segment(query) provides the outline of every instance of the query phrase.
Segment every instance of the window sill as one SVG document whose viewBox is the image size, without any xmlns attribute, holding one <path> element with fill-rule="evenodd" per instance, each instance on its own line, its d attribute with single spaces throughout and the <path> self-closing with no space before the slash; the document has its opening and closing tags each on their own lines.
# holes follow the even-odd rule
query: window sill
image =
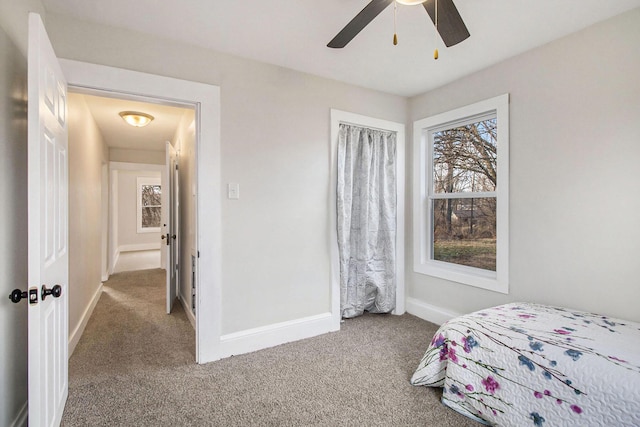
<svg viewBox="0 0 640 427">
<path fill-rule="evenodd" d="M 463 284 L 504 294 L 509 294 L 508 279 L 499 276 L 496 272 L 437 261 L 426 261 L 428 262 L 418 263 L 414 266 L 414 272 Z"/>
</svg>

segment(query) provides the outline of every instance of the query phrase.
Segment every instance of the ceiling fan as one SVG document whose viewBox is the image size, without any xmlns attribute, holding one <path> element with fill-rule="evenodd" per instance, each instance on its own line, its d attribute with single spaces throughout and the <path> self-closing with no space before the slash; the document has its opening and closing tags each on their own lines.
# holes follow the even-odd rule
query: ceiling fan
<svg viewBox="0 0 640 427">
<path fill-rule="evenodd" d="M 327 45 L 327 47 L 334 48 L 343 48 L 365 27 L 386 8 L 395 1 L 402 4 L 409 5 L 415 5 L 422 4 L 429 15 L 442 39 L 446 46 L 450 47 L 461 42 L 470 36 L 468 31 L 452 0 L 373 0 L 344 27 Z"/>
</svg>

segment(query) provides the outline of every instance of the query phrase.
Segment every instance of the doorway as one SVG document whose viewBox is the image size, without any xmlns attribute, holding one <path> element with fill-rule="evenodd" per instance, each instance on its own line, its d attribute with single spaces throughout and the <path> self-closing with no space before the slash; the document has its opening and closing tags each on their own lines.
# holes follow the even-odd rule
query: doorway
<svg viewBox="0 0 640 427">
<path fill-rule="evenodd" d="M 196 137 L 194 148 L 194 166 L 193 186 L 186 191 L 193 196 L 196 221 L 194 227 L 194 258 L 195 272 L 192 276 L 196 297 L 195 327 L 196 331 L 196 363 L 204 363 L 220 359 L 221 303 L 221 225 L 220 200 L 221 193 L 220 172 L 220 94 L 219 87 L 81 62 L 60 59 L 60 62 L 72 91 L 100 91 L 111 96 L 119 96 L 134 100 L 155 100 L 164 104 L 190 106 L 195 112 L 194 130 Z M 203 187 L 198 183 L 207 183 Z M 203 329 L 198 325 L 207 325 Z"/>
<path fill-rule="evenodd" d="M 180 280 L 177 271 L 182 262 L 190 267 L 190 250 L 181 257 L 178 248 L 180 241 L 179 207 L 184 206 L 185 249 L 193 248 L 193 234 L 186 231 L 195 229 L 195 217 L 192 198 L 179 203 L 176 197 L 169 197 L 169 192 L 178 195 L 177 189 L 170 190 L 178 181 L 177 172 L 185 174 L 189 183 L 193 174 L 195 137 L 195 112 L 192 106 L 174 106 L 151 99 L 144 101 L 132 100 L 110 93 L 106 97 L 100 91 L 75 90 L 71 87 L 68 94 L 69 122 L 70 258 L 70 309 L 69 320 L 73 349 L 84 328 L 76 328 L 79 323 L 86 323 L 102 291 L 100 281 L 105 282 L 110 274 L 137 270 L 162 269 L 166 276 L 164 283 L 166 304 L 161 308 L 169 314 L 177 297 L 180 301 L 191 324 L 195 328 L 191 289 L 187 284 L 192 272 L 184 269 L 184 286 L 180 289 Z M 145 128 L 130 126 L 118 115 L 123 111 L 140 111 L 153 118 Z M 184 152 L 185 166 L 178 171 L 178 153 Z"/>
</svg>

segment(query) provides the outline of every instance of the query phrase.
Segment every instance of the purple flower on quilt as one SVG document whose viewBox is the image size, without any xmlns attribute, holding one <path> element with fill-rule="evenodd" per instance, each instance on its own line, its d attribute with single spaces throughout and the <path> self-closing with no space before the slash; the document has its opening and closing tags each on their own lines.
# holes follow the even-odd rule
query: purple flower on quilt
<svg viewBox="0 0 640 427">
<path fill-rule="evenodd" d="M 562 329 L 554 329 L 554 333 L 555 332 L 562 335 L 566 335 L 570 334 L 570 332 L 566 330 Z"/>
<path fill-rule="evenodd" d="M 535 426 L 541 427 L 546 420 L 536 412 L 532 412 L 531 414 L 530 412 L 530 418 L 532 419 Z"/>
<path fill-rule="evenodd" d="M 473 336 L 470 335 L 466 337 L 462 337 L 462 341 L 465 353 L 470 353 L 473 348 L 479 345 Z"/>
<path fill-rule="evenodd" d="M 457 358 L 455 349 L 451 347 L 450 347 L 448 351 L 448 357 L 452 362 L 456 363 L 458 362 L 458 358 Z"/>
<path fill-rule="evenodd" d="M 573 361 L 577 361 L 582 355 L 582 352 L 572 349 L 570 349 L 565 351 L 565 354 L 570 357 Z"/>
<path fill-rule="evenodd" d="M 447 360 L 448 351 L 448 347 L 446 343 L 441 347 L 439 354 L 439 359 L 440 361 L 444 361 Z"/>
<path fill-rule="evenodd" d="M 499 383 L 491 376 L 486 377 L 488 378 L 482 380 L 482 383 L 488 393 L 494 394 L 496 390 L 500 388 L 500 387 Z"/>
<path fill-rule="evenodd" d="M 472 384 L 468 384 L 465 386 L 466 390 L 471 392 L 474 391 L 474 386 Z"/>
<path fill-rule="evenodd" d="M 441 334 L 439 334 L 436 338 L 435 335 L 431 342 L 431 345 L 436 347 L 440 347 L 445 341 L 445 337 Z"/>
<path fill-rule="evenodd" d="M 570 407 L 572 411 L 578 414 L 581 414 L 583 410 L 582 409 L 582 408 L 576 405 L 571 405 Z"/>
<path fill-rule="evenodd" d="M 534 396 L 539 399 L 543 398 L 543 394 L 538 391 L 534 391 Z"/>
<path fill-rule="evenodd" d="M 519 314 L 518 317 L 521 318 L 526 319 L 533 318 L 537 317 L 535 315 L 527 314 Z"/>
</svg>

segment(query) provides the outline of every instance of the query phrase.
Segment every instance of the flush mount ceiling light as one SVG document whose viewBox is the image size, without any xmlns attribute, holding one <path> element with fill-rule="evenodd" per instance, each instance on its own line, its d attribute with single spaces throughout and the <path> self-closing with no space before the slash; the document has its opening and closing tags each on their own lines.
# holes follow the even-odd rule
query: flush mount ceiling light
<svg viewBox="0 0 640 427">
<path fill-rule="evenodd" d="M 395 0 L 399 3 L 405 5 L 417 5 L 425 2 L 428 0 Z"/>
<path fill-rule="evenodd" d="M 149 124 L 155 118 L 148 114 L 140 112 L 132 111 L 124 111 L 119 113 L 123 120 L 132 126 L 137 127 L 143 127 Z"/>
</svg>

